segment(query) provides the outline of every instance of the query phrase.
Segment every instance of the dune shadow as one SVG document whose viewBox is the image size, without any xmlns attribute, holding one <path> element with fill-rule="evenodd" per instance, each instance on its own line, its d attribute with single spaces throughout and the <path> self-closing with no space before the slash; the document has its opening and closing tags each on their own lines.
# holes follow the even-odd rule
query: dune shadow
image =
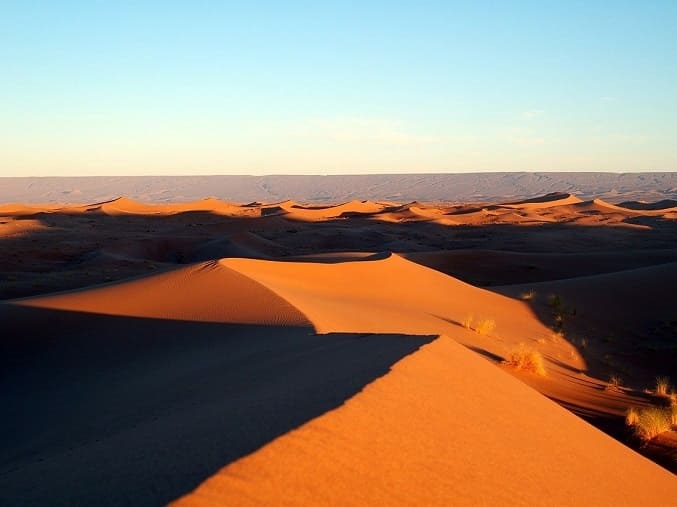
<svg viewBox="0 0 677 507">
<path fill-rule="evenodd" d="M 0 343 L 0 400 L 4 414 L 0 421 L 0 505 L 160 505 L 187 493 L 220 468 L 252 452 L 281 435 L 339 406 L 388 370 L 396 362 L 435 338 L 430 336 L 333 334 L 317 336 L 311 328 L 209 323 L 136 318 L 51 310 L 6 304 L 0 305 L 3 333 Z"/>
</svg>

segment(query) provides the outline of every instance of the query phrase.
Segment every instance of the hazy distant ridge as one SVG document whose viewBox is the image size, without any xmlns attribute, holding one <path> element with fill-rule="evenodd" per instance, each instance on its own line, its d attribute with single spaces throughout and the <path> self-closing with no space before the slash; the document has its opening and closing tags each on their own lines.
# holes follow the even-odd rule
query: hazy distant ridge
<svg viewBox="0 0 677 507">
<path fill-rule="evenodd" d="M 349 175 L 313 176 L 306 175 L 266 176 L 164 176 L 110 177 L 24 177 L 0 178 L 0 203 L 14 202 L 53 203 L 90 203 L 108 200 L 122 195 L 146 202 L 173 202 L 198 200 L 210 196 L 229 201 L 240 202 L 258 201 L 269 202 L 290 198 L 307 202 L 336 202 L 358 199 L 406 201 L 496 201 L 518 198 L 527 198 L 552 192 L 569 192 L 583 199 L 598 197 L 611 202 L 634 200 L 654 201 L 677 198 L 677 173 L 500 173 Z"/>
</svg>

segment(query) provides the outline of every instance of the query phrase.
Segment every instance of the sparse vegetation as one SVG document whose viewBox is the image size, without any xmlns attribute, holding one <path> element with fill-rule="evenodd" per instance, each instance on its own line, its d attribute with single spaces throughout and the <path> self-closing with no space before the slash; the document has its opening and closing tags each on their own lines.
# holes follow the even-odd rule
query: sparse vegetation
<svg viewBox="0 0 677 507">
<path fill-rule="evenodd" d="M 629 418 L 629 412 L 626 416 L 626 423 L 632 426 L 637 437 L 644 441 L 648 441 L 654 438 L 658 435 L 671 429 L 671 409 L 656 407 L 648 407 L 638 411 L 636 417 Z"/>
<path fill-rule="evenodd" d="M 465 317 L 462 323 L 463 327 L 470 330 L 472 329 L 473 315 L 471 314 Z"/>
<path fill-rule="evenodd" d="M 657 377 L 656 380 L 655 393 L 662 396 L 667 396 L 670 388 L 670 381 L 668 377 Z"/>
<path fill-rule="evenodd" d="M 511 351 L 504 363 L 507 365 L 519 370 L 528 371 L 544 377 L 546 373 L 541 353 L 529 347 L 522 342 L 519 346 Z"/>
</svg>

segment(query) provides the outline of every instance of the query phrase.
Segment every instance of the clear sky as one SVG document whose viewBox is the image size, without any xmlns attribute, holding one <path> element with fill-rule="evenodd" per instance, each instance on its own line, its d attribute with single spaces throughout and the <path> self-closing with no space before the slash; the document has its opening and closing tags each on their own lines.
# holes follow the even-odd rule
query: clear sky
<svg viewBox="0 0 677 507">
<path fill-rule="evenodd" d="M 677 0 L 483 1 L 236 2 L 220 1 L 58 1 L 0 0 L 0 175 L 247 174 L 595 170 L 608 171 L 677 171 Z"/>
</svg>

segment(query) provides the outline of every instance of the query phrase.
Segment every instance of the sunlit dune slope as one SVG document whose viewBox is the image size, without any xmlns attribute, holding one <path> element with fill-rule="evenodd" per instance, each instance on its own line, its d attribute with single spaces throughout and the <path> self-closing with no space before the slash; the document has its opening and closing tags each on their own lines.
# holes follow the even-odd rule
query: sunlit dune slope
<svg viewBox="0 0 677 507">
<path fill-rule="evenodd" d="M 307 324 L 309 320 L 319 332 L 354 332 L 431 334 L 453 330 L 462 332 L 461 323 L 470 314 L 477 318 L 491 318 L 499 323 L 502 336 L 538 338 L 549 333 L 548 328 L 539 323 L 524 303 L 478 288 L 393 254 L 384 254 L 359 261 L 331 263 L 311 262 L 286 262 L 231 258 L 201 263 L 161 274 L 97 288 L 23 300 L 22 304 L 54 309 L 73 310 L 105 314 L 218 322 Z"/>
<path fill-rule="evenodd" d="M 162 274 L 95 288 L 54 295 L 23 300 L 20 304 L 44 308 L 124 316 L 194 321 L 287 325 L 308 325 L 308 319 L 291 304 L 257 282 L 216 261 L 209 261 Z"/>
<path fill-rule="evenodd" d="M 450 329 L 459 332 L 462 321 L 471 313 L 477 318 L 491 318 L 499 322 L 501 332 L 508 336 L 538 337 L 549 333 L 548 329 L 536 320 L 527 305 L 470 285 L 436 271 L 406 260 L 396 254 L 385 254 L 378 259 L 333 264 L 292 262 L 274 262 L 245 259 L 222 259 L 220 263 L 259 282 L 302 311 L 310 320 L 319 332 L 401 332 L 417 334 L 443 333 Z"/>
<path fill-rule="evenodd" d="M 342 406 L 281 437 L 251 455 L 219 471 L 194 492 L 174 504 L 182 507 L 226 505 L 559 505 L 603 506 L 670 505 L 677 494 L 677 482 L 673 475 L 616 442 L 448 338 L 443 337 L 395 365 L 392 371 Z"/>
<path fill-rule="evenodd" d="M 209 212 L 219 214 L 235 216 L 251 214 L 253 210 L 247 209 L 235 204 L 231 204 L 214 198 L 209 198 L 197 201 L 184 203 L 160 204 L 148 204 L 132 200 L 126 197 L 121 197 L 114 200 L 86 207 L 88 211 L 98 211 L 107 215 L 170 215 L 188 212 Z"/>
</svg>

